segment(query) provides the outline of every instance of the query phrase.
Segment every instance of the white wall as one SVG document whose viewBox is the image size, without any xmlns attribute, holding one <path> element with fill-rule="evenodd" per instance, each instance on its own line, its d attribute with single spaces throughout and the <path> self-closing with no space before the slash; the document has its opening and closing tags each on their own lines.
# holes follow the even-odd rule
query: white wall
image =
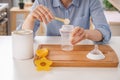
<svg viewBox="0 0 120 80">
<path fill-rule="evenodd" d="M 13 0 L 13 6 L 18 6 L 19 0 Z M 24 0 L 24 2 L 31 2 L 31 0 Z"/>
</svg>

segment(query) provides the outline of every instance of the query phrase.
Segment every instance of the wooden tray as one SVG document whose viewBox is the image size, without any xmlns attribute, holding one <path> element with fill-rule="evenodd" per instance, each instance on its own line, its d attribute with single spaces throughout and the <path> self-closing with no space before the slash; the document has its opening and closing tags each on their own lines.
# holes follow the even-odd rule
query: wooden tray
<svg viewBox="0 0 120 80">
<path fill-rule="evenodd" d="M 86 57 L 87 53 L 88 54 L 92 49 L 93 51 L 94 45 L 78 45 L 74 46 L 74 50 L 72 51 L 63 51 L 61 50 L 61 46 L 59 45 L 42 45 L 38 47 L 38 49 L 43 48 L 48 48 L 49 50 L 49 55 L 47 57 L 48 59 L 53 61 L 53 62 L 52 66 L 63 67 L 117 67 L 119 62 L 118 59 L 118 58 L 115 52 L 110 46 L 106 45 L 98 45 L 100 50 L 102 51 L 105 56 L 105 59 L 101 60 L 91 60 Z M 37 59 L 36 57 L 35 59 Z"/>
</svg>

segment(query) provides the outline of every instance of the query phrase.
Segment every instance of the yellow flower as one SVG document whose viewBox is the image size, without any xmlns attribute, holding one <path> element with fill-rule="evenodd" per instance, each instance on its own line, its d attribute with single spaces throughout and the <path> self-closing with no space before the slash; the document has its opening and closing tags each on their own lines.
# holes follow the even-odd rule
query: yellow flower
<svg viewBox="0 0 120 80">
<path fill-rule="evenodd" d="M 52 61 L 48 60 L 44 57 L 43 58 L 36 60 L 35 59 L 35 63 L 37 71 L 46 70 L 44 71 L 49 71 L 50 69 L 50 65 L 52 65 Z"/>
<path fill-rule="evenodd" d="M 47 48 L 44 48 L 36 50 L 36 55 L 40 57 L 44 57 L 48 55 L 48 49 Z"/>
</svg>

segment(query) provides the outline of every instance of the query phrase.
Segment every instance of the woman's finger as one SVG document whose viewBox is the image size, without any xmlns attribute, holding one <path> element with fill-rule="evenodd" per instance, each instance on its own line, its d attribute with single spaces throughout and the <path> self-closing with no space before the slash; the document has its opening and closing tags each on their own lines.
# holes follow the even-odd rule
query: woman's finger
<svg viewBox="0 0 120 80">
<path fill-rule="evenodd" d="M 74 38 L 74 39 L 71 43 L 74 45 L 79 42 L 83 40 L 84 38 L 83 39 L 84 34 L 81 35 L 81 36 Z"/>
<path fill-rule="evenodd" d="M 38 12 L 34 12 L 33 14 L 32 12 L 33 17 L 38 20 L 42 21 L 42 18 L 36 13 Z"/>
<path fill-rule="evenodd" d="M 36 13 L 40 16 L 38 17 L 42 19 L 41 22 L 43 22 L 48 23 L 45 17 L 42 13 L 37 10 L 36 9 Z"/>
<path fill-rule="evenodd" d="M 75 27 L 71 33 L 72 38 L 74 35 L 75 37 L 75 34 L 79 32 L 80 28 L 79 27 Z"/>
<path fill-rule="evenodd" d="M 81 27 L 78 32 L 75 32 L 77 33 L 73 36 L 80 36 L 84 31 L 83 27 L 82 29 Z"/>
<path fill-rule="evenodd" d="M 71 43 L 74 45 L 84 39 L 85 39 L 84 36 L 85 38 L 85 34 L 84 31 L 81 35 L 75 36 L 71 38 Z"/>
<path fill-rule="evenodd" d="M 47 12 L 49 17 L 51 18 L 49 19 L 53 19 L 54 17 L 52 13 L 49 9 L 44 6 L 41 7 Z"/>
<path fill-rule="evenodd" d="M 31 14 L 38 20 L 41 20 L 39 21 L 47 23 L 46 19 L 45 21 L 45 16 L 40 12 L 39 7 L 38 5 L 33 11 Z"/>
<path fill-rule="evenodd" d="M 33 17 L 34 17 L 39 20 L 46 23 L 46 24 L 52 20 L 53 18 L 53 16 L 49 9 L 48 10 L 45 6 L 39 5 L 41 6 L 37 6 L 35 9 L 35 11 L 34 9 L 32 13 Z"/>
<path fill-rule="evenodd" d="M 42 6 L 41 7 L 40 5 L 39 10 L 45 17 L 48 22 L 49 22 L 54 18 L 50 17 L 52 16 L 50 12 L 46 7 Z"/>
</svg>

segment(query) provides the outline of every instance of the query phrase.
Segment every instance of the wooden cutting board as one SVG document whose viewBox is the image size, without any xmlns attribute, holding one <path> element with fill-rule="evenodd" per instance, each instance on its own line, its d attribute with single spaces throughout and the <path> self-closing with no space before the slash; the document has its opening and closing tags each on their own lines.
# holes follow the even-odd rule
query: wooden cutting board
<svg viewBox="0 0 120 80">
<path fill-rule="evenodd" d="M 105 59 L 101 60 L 92 60 L 87 58 L 86 56 L 90 51 L 94 49 L 94 45 L 78 45 L 74 46 L 74 50 L 72 51 L 63 51 L 61 50 L 61 46 L 59 45 L 40 45 L 38 48 L 38 49 L 43 48 L 48 48 L 49 52 L 49 55 L 47 57 L 48 59 L 53 61 L 53 62 L 52 66 L 59 67 L 117 67 L 119 62 L 118 59 L 118 58 L 114 50 L 108 45 L 98 45 L 100 50 L 102 51 L 105 56 Z M 34 58 L 37 59 L 37 57 Z"/>
</svg>

